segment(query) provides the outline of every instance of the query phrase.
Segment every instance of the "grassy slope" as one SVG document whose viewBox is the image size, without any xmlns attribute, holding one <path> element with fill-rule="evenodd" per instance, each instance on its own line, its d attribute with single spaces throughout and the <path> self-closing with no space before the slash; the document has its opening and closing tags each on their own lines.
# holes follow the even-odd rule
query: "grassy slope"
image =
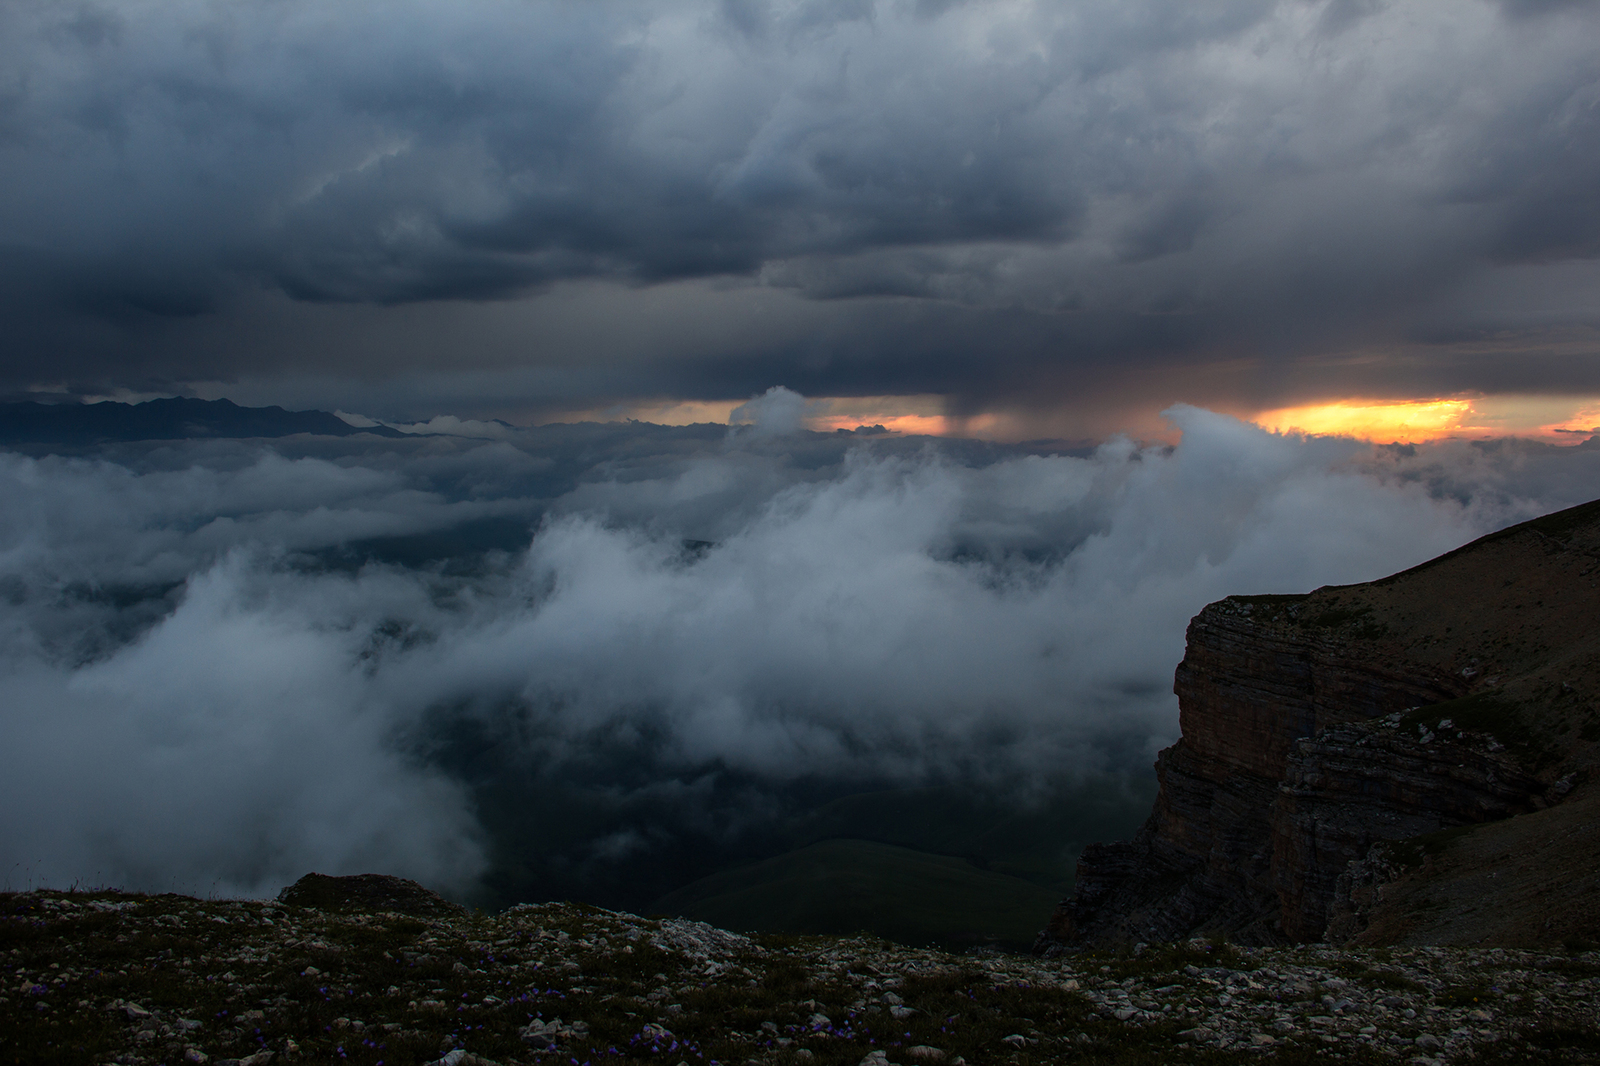
<svg viewBox="0 0 1600 1066">
<path fill-rule="evenodd" d="M 863 840 L 827 840 L 763 861 L 703 878 L 657 900 L 652 909 L 702 920 L 724 928 L 778 932 L 847 933 L 864 930 L 908 944 L 1030 943 L 1059 899 L 1058 893 L 1017 877 L 978 869 L 964 860 Z"/>
<path fill-rule="evenodd" d="M 1024 878 L 1062 895 L 1070 890 L 1077 857 L 1085 843 L 1130 837 L 1147 817 L 1155 794 L 1154 780 L 1105 778 L 1064 789 L 1030 806 L 952 786 L 875 791 L 844 797 L 825 804 L 798 821 L 791 835 L 793 848 L 831 839 L 868 840 L 937 855 L 962 857 L 977 868 Z"/>
</svg>

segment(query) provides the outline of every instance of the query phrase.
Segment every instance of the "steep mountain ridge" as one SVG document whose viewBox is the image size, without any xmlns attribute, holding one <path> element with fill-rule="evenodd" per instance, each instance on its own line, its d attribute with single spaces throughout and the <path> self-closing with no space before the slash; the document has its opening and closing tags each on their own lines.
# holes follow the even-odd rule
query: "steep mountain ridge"
<svg viewBox="0 0 1600 1066">
<path fill-rule="evenodd" d="M 1257 945 L 1321 939 L 1336 911 L 1335 937 L 1407 935 L 1372 887 L 1373 873 L 1344 877 L 1376 844 L 1529 815 L 1559 802 L 1586 800 L 1600 727 L 1600 500 L 1500 531 L 1417 567 L 1372 583 L 1322 588 L 1306 595 L 1232 597 L 1207 606 L 1189 625 L 1186 655 L 1175 675 L 1183 737 L 1157 757 L 1160 791 L 1151 817 L 1131 841 L 1089 846 L 1080 858 L 1076 894 L 1057 908 L 1040 946 L 1176 939 L 1206 931 Z M 1508 912 L 1450 934 L 1456 943 L 1493 939 L 1495 921 L 1527 926 Z M 1417 877 L 1412 868 L 1384 862 L 1392 877 Z M 1372 890 L 1360 906 L 1348 897 L 1359 883 Z M 1598 828 L 1581 830 L 1586 844 L 1600 844 Z"/>
</svg>

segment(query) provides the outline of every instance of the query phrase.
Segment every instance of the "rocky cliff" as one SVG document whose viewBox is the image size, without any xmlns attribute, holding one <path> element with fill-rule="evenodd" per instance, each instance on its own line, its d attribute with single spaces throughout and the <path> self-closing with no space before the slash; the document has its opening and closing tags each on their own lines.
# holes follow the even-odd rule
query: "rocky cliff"
<svg viewBox="0 0 1600 1066">
<path fill-rule="evenodd" d="M 1373 850 L 1375 845 L 1512 819 L 1585 795 L 1600 727 L 1600 500 L 1502 531 L 1411 570 L 1369 584 L 1324 588 L 1299 596 L 1232 597 L 1206 607 L 1190 624 L 1185 658 L 1175 673 L 1183 737 L 1157 758 L 1160 793 L 1148 821 L 1132 841 L 1090 846 L 1080 858 L 1076 894 L 1061 905 L 1041 939 L 1041 947 L 1176 939 L 1211 932 L 1254 945 L 1317 940 L 1332 932 L 1336 940 L 1364 936 L 1375 922 L 1391 938 L 1409 935 L 1381 913 L 1381 883 L 1418 875 Z"/>
</svg>

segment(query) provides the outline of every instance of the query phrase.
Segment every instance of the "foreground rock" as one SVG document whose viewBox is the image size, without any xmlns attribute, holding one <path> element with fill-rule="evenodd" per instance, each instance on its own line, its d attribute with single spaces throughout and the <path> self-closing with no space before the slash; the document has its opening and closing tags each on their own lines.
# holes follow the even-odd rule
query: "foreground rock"
<svg viewBox="0 0 1600 1066">
<path fill-rule="evenodd" d="M 316 908 L 325 911 L 351 910 L 363 913 L 389 912 L 424 917 L 447 917 L 463 914 L 463 908 L 412 880 L 386 875 L 371 874 L 348 876 L 333 876 L 309 873 L 279 893 L 278 902 L 292 906 Z"/>
<path fill-rule="evenodd" d="M 0 897 L 0 1062 L 65 1064 L 417 1064 L 620 1063 L 841 1064 L 1110 1062 L 1145 1063 L 1305 1062 L 1308 1056 L 1355 1062 L 1600 1063 L 1600 952 L 1553 955 L 1519 951 L 1422 948 L 1389 953 L 1320 947 L 1240 949 L 1197 941 L 1114 956 L 958 956 L 865 939 L 772 937 L 751 939 L 683 920 L 658 921 L 576 905 L 521 906 L 492 917 L 463 911 L 433 916 L 179 897 L 39 892 Z"/>
<path fill-rule="evenodd" d="M 1186 656 L 1176 672 L 1183 738 L 1158 756 L 1160 791 L 1153 813 L 1135 840 L 1090 846 L 1080 858 L 1076 894 L 1057 910 L 1040 948 L 1175 940 L 1206 932 L 1260 945 L 1320 940 L 1557 946 L 1569 939 L 1600 939 L 1600 908 L 1584 904 L 1558 916 L 1533 893 L 1503 892 L 1470 923 L 1436 904 L 1470 882 L 1493 890 L 1494 867 L 1538 850 L 1551 822 L 1534 814 L 1564 803 L 1594 804 L 1600 705 L 1600 501 L 1499 532 L 1419 567 L 1377 582 L 1320 589 L 1305 596 L 1231 597 L 1207 607 L 1190 623 Z M 1581 818 L 1568 825 L 1563 848 L 1543 851 L 1548 883 L 1577 883 L 1580 898 L 1600 891 L 1600 819 Z M 1473 838 L 1479 831 L 1494 836 L 1494 857 Z"/>
</svg>

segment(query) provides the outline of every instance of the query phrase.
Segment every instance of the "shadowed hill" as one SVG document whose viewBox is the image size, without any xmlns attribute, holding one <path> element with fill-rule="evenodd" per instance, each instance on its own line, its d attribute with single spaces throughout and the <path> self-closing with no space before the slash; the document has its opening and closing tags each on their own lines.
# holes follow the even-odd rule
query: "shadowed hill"
<svg viewBox="0 0 1600 1066">
<path fill-rule="evenodd" d="M 829 840 L 763 861 L 705 877 L 658 900 L 651 909 L 738 930 L 843 934 L 865 930 L 907 944 L 939 943 L 954 946 L 990 943 L 1016 947 L 1027 945 L 1053 905 L 1058 893 L 1016 877 L 978 869 L 961 859 L 860 840 Z"/>
<path fill-rule="evenodd" d="M 331 436 L 372 435 L 397 438 L 405 435 L 386 426 L 356 428 L 330 412 L 318 411 L 288 411 L 280 407 L 243 407 L 225 399 L 209 401 L 189 398 L 154 399 L 143 403 L 45 404 L 30 402 L 0 404 L 0 444 L 30 444 L 89 446 L 111 442 L 205 438 L 274 438 L 300 434 Z"/>
</svg>

